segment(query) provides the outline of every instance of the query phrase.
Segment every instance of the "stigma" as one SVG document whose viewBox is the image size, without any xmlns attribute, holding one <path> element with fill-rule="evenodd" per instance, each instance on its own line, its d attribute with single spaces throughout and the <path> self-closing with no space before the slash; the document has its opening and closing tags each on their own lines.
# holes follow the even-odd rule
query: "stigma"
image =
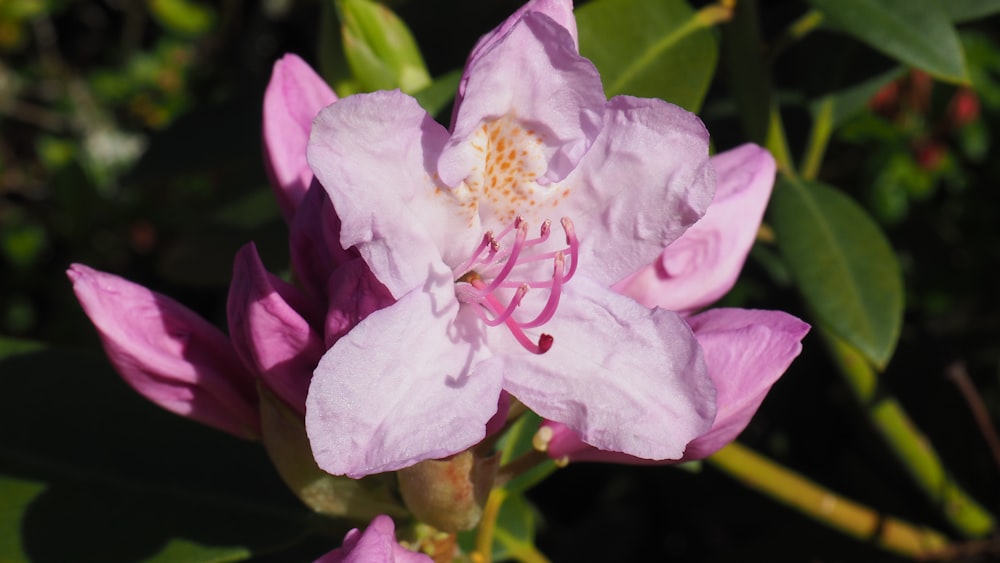
<svg viewBox="0 0 1000 563">
<path fill-rule="evenodd" d="M 565 247 L 550 250 L 552 245 L 547 245 L 551 232 L 551 221 L 546 220 L 540 225 L 538 237 L 529 238 L 529 225 L 519 216 L 498 234 L 488 230 L 468 261 L 457 271 L 462 273 L 456 280 L 456 294 L 460 302 L 470 304 L 479 318 L 489 327 L 506 326 L 518 343 L 531 353 L 542 354 L 552 348 L 554 337 L 543 332 L 536 342 L 523 331 L 543 326 L 555 315 L 564 285 L 573 277 L 578 264 L 579 244 L 572 221 L 564 216 L 560 222 L 565 235 Z M 530 318 L 526 319 L 520 309 L 529 292 L 545 292 L 545 299 Z"/>
</svg>

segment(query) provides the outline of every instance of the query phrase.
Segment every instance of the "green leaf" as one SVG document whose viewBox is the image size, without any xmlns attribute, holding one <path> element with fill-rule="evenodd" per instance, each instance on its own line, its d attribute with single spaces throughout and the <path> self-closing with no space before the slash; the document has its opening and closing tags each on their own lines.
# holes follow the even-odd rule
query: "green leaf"
<svg viewBox="0 0 1000 563">
<path fill-rule="evenodd" d="M 264 551 L 279 554 L 303 537 L 313 516 L 284 488 L 259 445 L 237 439 L 159 409 L 129 389 L 98 354 L 51 348 L 34 353 L 19 354 L 0 360 L 0 431 L 0 561 L 60 561 L 114 563 L 137 561 L 236 561 Z"/>
<path fill-rule="evenodd" d="M 832 100 L 833 105 L 832 112 L 832 124 L 834 128 L 842 124 L 855 115 L 866 108 L 868 103 L 874 95 L 886 85 L 904 75 L 907 69 L 901 67 L 897 67 L 888 71 L 873 77 L 865 81 L 812 101 L 809 106 L 810 111 L 814 119 L 819 115 L 822 104 Z"/>
<path fill-rule="evenodd" d="M 943 80 L 959 83 L 968 83 L 968 73 L 961 44 L 956 29 L 949 19 L 945 3 L 939 0 L 808 0 L 811 4 L 824 13 L 829 23 L 835 28 L 850 34 L 877 50 L 908 64 L 924 70 Z"/>
<path fill-rule="evenodd" d="M 601 73 L 608 97 L 624 94 L 646 97 L 658 97 L 693 111 L 700 109 L 718 58 L 716 41 L 683 0 L 596 0 L 582 6 L 576 11 L 581 53 L 592 61 Z"/>
<path fill-rule="evenodd" d="M 511 494 L 505 499 L 498 516 L 496 529 L 494 533 L 493 559 L 499 561 L 510 559 L 515 559 L 521 561 L 530 560 L 524 555 L 537 553 L 534 543 L 536 529 L 539 518 L 538 511 L 521 494 Z"/>
<path fill-rule="evenodd" d="M 948 0 L 943 2 L 952 21 L 961 22 L 977 19 L 998 13 L 1000 13 L 1000 0 Z"/>
<path fill-rule="evenodd" d="M 878 366 L 883 367 L 892 355 L 900 333 L 903 310 L 903 288 L 898 261 L 883 233 L 863 209 L 843 193 L 820 183 L 791 181 L 781 178 L 772 197 L 769 212 L 780 250 L 802 294 L 821 322 L 860 351 Z"/>
<path fill-rule="evenodd" d="M 460 79 L 462 74 L 461 70 L 455 70 L 439 77 L 432 83 L 413 95 L 418 102 L 430 115 L 435 116 L 442 112 L 455 97 Z"/>
<path fill-rule="evenodd" d="M 46 485 L 40 482 L 9 477 L 0 474 L 0 497 L 4 501 L 0 503 L 0 563 L 11 563 L 28 560 L 20 532 L 22 515 L 26 513 L 33 500 L 45 491 Z"/>
</svg>

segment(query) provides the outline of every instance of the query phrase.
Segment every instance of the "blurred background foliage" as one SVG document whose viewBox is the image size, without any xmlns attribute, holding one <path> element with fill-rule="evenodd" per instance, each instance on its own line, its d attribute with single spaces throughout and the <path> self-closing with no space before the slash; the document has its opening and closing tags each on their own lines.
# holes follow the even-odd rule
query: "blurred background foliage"
<svg viewBox="0 0 1000 563">
<path fill-rule="evenodd" d="M 312 517 L 283 487 L 260 450 L 159 411 L 131 394 L 110 370 L 63 274 L 70 262 L 82 262 L 169 294 L 224 327 L 225 297 L 235 250 L 254 239 L 268 268 L 281 272 L 287 263 L 286 232 L 265 177 L 260 144 L 261 98 L 274 60 L 293 51 L 320 69 L 341 94 L 378 87 L 383 74 L 348 73 L 338 34 L 365 34 L 364 21 L 340 27 L 331 2 L 280 0 L 1 0 L 0 11 L 0 422 L 0 472 L 8 476 L 0 496 L 0 528 L 22 532 L 0 536 L 0 560 L 65 561 L 308 560 L 338 543 L 346 526 Z M 817 176 L 859 202 L 884 230 L 901 265 L 906 309 L 895 354 L 879 381 L 906 405 L 958 480 L 986 507 L 1000 508 L 998 468 L 955 378 L 972 383 L 994 427 L 1000 420 L 1000 199 L 994 137 L 1000 134 L 1000 48 L 995 17 L 960 24 L 968 81 L 955 85 L 904 65 L 830 25 L 799 38 L 788 35 L 810 6 L 797 0 L 759 2 L 759 27 L 793 158 L 803 158 L 813 117 L 827 94 L 853 101 L 832 114 L 834 131 Z M 563 469 L 528 495 L 540 508 L 538 544 L 553 560 L 820 561 L 893 560 L 871 545 L 845 538 L 707 468 L 697 474 L 672 469 L 578 464 Z M 824 485 L 887 513 L 948 531 L 942 513 L 921 498 L 865 422 L 817 337 L 808 338 L 803 355 L 772 393 L 741 440 Z M 519 7 L 521 1 L 397 0 L 386 3 L 408 27 L 423 59 L 400 61 L 411 87 L 445 124 L 457 73 L 476 38 Z M 737 107 L 733 75 L 714 71 L 720 35 L 717 27 L 698 39 L 701 64 L 692 64 L 680 82 L 655 74 L 668 100 L 699 110 L 720 150 L 754 138 Z M 784 265 L 765 235 L 725 305 L 784 309 L 808 318 Z M 607 86 L 642 94 L 647 78 L 615 80 L 613 57 L 581 22 L 582 51 L 603 69 Z M 955 555 L 970 561 L 1000 558 L 995 543 Z M 964 21 L 989 11 L 956 14 Z M 31 352 L 47 346 L 59 353 Z"/>
</svg>

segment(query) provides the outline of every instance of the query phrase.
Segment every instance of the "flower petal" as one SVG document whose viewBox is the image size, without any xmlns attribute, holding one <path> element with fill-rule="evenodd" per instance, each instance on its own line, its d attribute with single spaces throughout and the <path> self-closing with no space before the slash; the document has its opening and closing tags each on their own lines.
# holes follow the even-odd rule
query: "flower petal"
<svg viewBox="0 0 1000 563">
<path fill-rule="evenodd" d="M 467 68 L 472 66 L 480 57 L 508 34 L 511 28 L 528 12 L 539 12 L 545 14 L 570 33 L 573 40 L 574 45 L 578 45 L 578 37 L 576 21 L 573 12 L 573 0 L 530 0 L 498 26 L 481 37 L 473 48 L 466 63 Z M 464 92 L 464 80 L 459 90 Z"/>
<path fill-rule="evenodd" d="M 263 115 L 263 133 L 265 161 L 274 191 L 286 221 L 291 221 L 295 210 L 304 196 L 312 178 L 312 173 L 306 161 L 306 148 L 312 121 L 319 111 L 337 100 L 336 95 L 308 64 L 294 54 L 287 54 L 274 64 L 271 78 L 264 94 Z"/>
<path fill-rule="evenodd" d="M 356 258 L 336 269 L 330 277 L 328 293 L 329 297 L 329 306 L 325 320 L 324 339 L 327 347 L 331 347 L 342 336 L 373 312 L 391 305 L 395 300 L 384 286 L 373 276 L 364 260 Z"/>
<path fill-rule="evenodd" d="M 414 99 L 397 91 L 355 95 L 344 99 L 322 111 L 315 121 L 308 150 L 308 160 L 317 177 L 326 190 L 341 222 L 340 241 L 342 248 L 356 247 L 378 280 L 386 286 L 395 298 L 424 285 L 431 264 L 440 260 L 440 248 L 447 234 L 461 230 L 455 223 L 462 218 L 445 204 L 450 198 L 434 196 L 437 189 L 431 171 L 448 133 L 423 110 Z"/>
<path fill-rule="evenodd" d="M 395 538 L 394 524 L 391 518 L 385 515 L 380 515 L 375 517 L 363 533 L 356 528 L 348 532 L 341 547 L 336 549 L 317 559 L 315 563 L 433 563 L 432 559 L 427 555 L 410 551 L 400 545 Z"/>
<path fill-rule="evenodd" d="M 545 326 L 554 338 L 552 348 L 543 355 L 511 355 L 501 360 L 489 360 L 488 365 L 501 362 L 504 375 L 504 389 L 541 416 L 570 426 L 587 443 L 600 449 L 621 452 L 648 459 L 680 459 L 687 443 L 709 429 L 715 413 L 714 393 L 699 347 L 685 321 L 672 312 L 658 309 L 651 310 L 588 280 L 575 278 L 567 286 L 556 317 Z"/>
<path fill-rule="evenodd" d="M 664 462 L 674 463 L 705 458 L 736 438 L 749 422 L 772 385 L 787 369 L 791 362 L 801 352 L 801 340 L 809 330 L 809 325 L 790 315 L 777 311 L 734 309 L 713 309 L 686 319 L 692 327 L 704 353 L 709 375 L 716 389 L 717 412 L 711 430 L 688 443 L 682 458 Z M 583 442 L 580 437 L 564 424 L 545 420 L 541 430 L 548 454 L 554 459 L 566 458 L 571 461 L 592 461 L 644 465 L 665 463 L 597 449 Z"/>
<path fill-rule="evenodd" d="M 327 303 L 327 289 L 329 278 L 336 267 L 358 257 L 357 251 L 343 249 L 340 244 L 340 221 L 327 194 L 322 185 L 313 180 L 290 225 L 289 237 L 291 262 L 297 278 L 308 296 L 321 308 L 325 308 Z"/>
<path fill-rule="evenodd" d="M 618 96 L 608 101 L 604 129 L 594 145 L 577 168 L 562 184 L 570 193 L 557 211 L 573 220 L 581 243 L 579 268 L 582 273 L 604 285 L 611 285 L 650 263 L 666 246 L 703 215 L 712 198 L 715 182 L 713 170 L 708 161 L 708 134 L 700 120 L 694 115 L 678 107 L 659 100 Z"/>
<path fill-rule="evenodd" d="M 94 270 L 81 264 L 73 264 L 67 272 L 79 302 L 97 329 L 108 357 L 118 373 L 139 393 L 165 409 L 243 438 L 256 438 L 259 434 L 255 379 L 243 366 L 224 334 L 192 311 L 169 298 L 116 276 Z"/>
<path fill-rule="evenodd" d="M 718 411 L 711 430 L 690 443 L 684 455 L 685 460 L 701 459 L 708 456 L 736 438 L 749 422 L 773 384 L 784 372 L 801 351 L 801 341 L 810 329 L 809 325 L 795 317 L 779 311 L 735 309 L 713 309 L 687 319 L 704 351 L 709 373 L 717 390 Z"/>
<path fill-rule="evenodd" d="M 483 156 L 472 143 L 484 123 L 503 117 L 515 119 L 526 129 L 530 129 L 541 138 L 548 166 L 539 182 L 544 184 L 564 178 L 580 160 L 600 131 L 605 98 L 599 75 L 592 63 L 578 54 L 573 37 L 566 29 L 543 13 L 529 11 L 513 24 L 509 32 L 469 64 L 464 75 L 464 97 L 456 110 L 452 136 L 438 162 L 438 172 L 443 183 L 454 188 L 483 167 Z"/>
<path fill-rule="evenodd" d="M 479 373 L 476 365 L 489 354 L 477 316 L 460 314 L 450 270 L 442 264 L 428 275 L 427 285 L 403 296 L 394 304 L 371 314 L 343 337 L 325 354 L 314 374 L 307 401 L 306 425 L 316 462 L 327 472 L 355 477 L 407 467 L 419 461 L 444 457 L 467 449 L 484 438 L 486 425 L 496 411 L 502 378 Z"/>
<path fill-rule="evenodd" d="M 304 414 L 306 396 L 313 370 L 325 351 L 322 340 L 309 324 L 279 293 L 272 278 L 261 262 L 254 245 L 250 243 L 242 248 L 235 257 L 233 277 L 227 304 L 227 313 L 231 338 L 238 355 L 250 369 L 260 374 L 266 385 L 290 406 Z"/>
<path fill-rule="evenodd" d="M 756 145 L 747 144 L 711 157 L 717 176 L 717 190 L 713 201 L 704 216 L 664 250 L 659 260 L 641 270 L 635 276 L 615 285 L 625 294 L 646 305 L 688 312 L 709 305 L 730 290 L 735 283 L 757 234 L 774 183 L 775 161 L 766 150 Z"/>
</svg>

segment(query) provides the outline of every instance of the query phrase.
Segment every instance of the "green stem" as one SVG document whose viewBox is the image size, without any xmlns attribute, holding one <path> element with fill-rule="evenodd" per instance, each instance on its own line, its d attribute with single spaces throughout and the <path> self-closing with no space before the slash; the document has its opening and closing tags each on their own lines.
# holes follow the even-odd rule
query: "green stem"
<svg viewBox="0 0 1000 563">
<path fill-rule="evenodd" d="M 499 468 L 494 482 L 494 486 L 499 487 L 503 487 L 513 479 L 542 464 L 549 461 L 549 457 L 545 452 L 536 450 L 530 450 L 517 458 L 505 464 Z"/>
<path fill-rule="evenodd" d="M 770 58 L 773 60 L 786 49 L 793 44 L 806 36 L 822 24 L 824 17 L 821 11 L 815 10 L 811 10 L 795 21 L 782 33 L 775 42 L 771 50 Z"/>
<path fill-rule="evenodd" d="M 772 104 L 770 111 L 770 116 L 769 123 L 765 145 L 775 158 L 779 170 L 791 180 L 797 179 L 797 175 L 791 154 L 788 145 L 779 109 L 776 104 Z"/>
<path fill-rule="evenodd" d="M 492 550 L 500 508 L 509 492 L 501 488 L 493 488 L 490 493 L 484 508 L 475 541 L 475 552 L 474 560 L 478 563 L 490 563 L 492 559 Z"/>
<path fill-rule="evenodd" d="M 817 114 L 813 124 L 808 143 L 801 167 L 801 176 L 807 180 L 815 180 L 819 173 L 825 151 L 833 132 L 833 120 L 834 100 L 832 96 L 827 96 L 821 100 Z"/>
<path fill-rule="evenodd" d="M 511 557 L 522 563 L 549 563 L 549 559 L 530 543 L 518 540 L 503 529 L 496 529 L 496 538 L 500 543 L 504 544 Z"/>
<path fill-rule="evenodd" d="M 916 558 L 926 557 L 942 550 L 948 546 L 948 539 L 938 532 L 931 529 L 916 526 L 899 519 L 882 514 L 866 506 L 836 494 L 742 445 L 734 442 L 707 459 L 707 462 L 750 487 L 788 506 L 800 511 L 821 523 L 858 539 L 870 541 L 887 550 L 906 556 Z"/>
<path fill-rule="evenodd" d="M 887 445 L 929 500 L 940 508 L 943 515 L 954 528 L 967 537 L 976 538 L 984 537 L 993 531 L 996 525 L 994 516 L 974 500 L 952 479 L 926 437 L 921 434 L 903 408 L 895 398 L 878 393 L 877 375 L 871 364 L 855 349 L 828 331 L 821 328 L 818 332 L 823 336 L 843 376 L 866 414 Z"/>
</svg>

